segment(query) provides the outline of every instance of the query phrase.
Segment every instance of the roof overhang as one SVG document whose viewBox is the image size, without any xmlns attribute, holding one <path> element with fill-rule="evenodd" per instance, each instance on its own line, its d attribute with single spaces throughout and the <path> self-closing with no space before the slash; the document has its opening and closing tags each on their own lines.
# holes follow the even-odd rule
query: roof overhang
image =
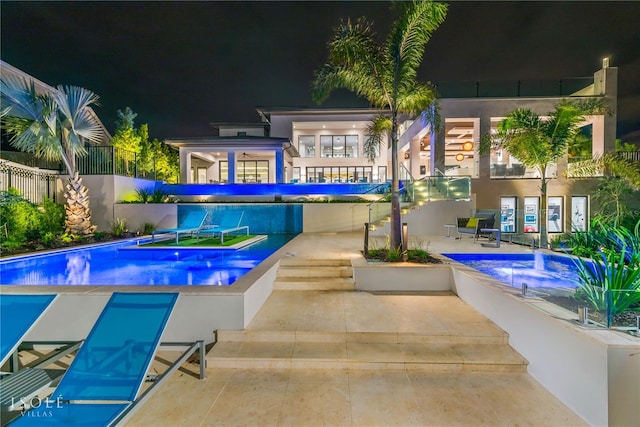
<svg viewBox="0 0 640 427">
<path fill-rule="evenodd" d="M 165 143 L 170 146 L 176 148 L 183 148 L 196 149 L 202 151 L 245 151 L 249 150 L 254 151 L 262 151 L 283 150 L 292 157 L 298 157 L 299 155 L 297 150 L 291 142 L 290 138 L 284 138 L 249 136 L 231 136 L 227 137 L 206 137 L 165 139 Z"/>
</svg>

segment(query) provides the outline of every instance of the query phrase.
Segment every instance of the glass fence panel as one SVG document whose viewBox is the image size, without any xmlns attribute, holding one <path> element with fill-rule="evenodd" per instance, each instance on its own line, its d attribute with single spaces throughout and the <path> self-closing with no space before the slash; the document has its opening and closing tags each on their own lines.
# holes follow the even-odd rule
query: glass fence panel
<svg viewBox="0 0 640 427">
<path fill-rule="evenodd" d="M 640 288 L 634 290 L 630 289 L 620 290 L 606 290 L 606 305 L 607 327 L 631 331 L 638 332 L 638 322 L 640 319 Z"/>
</svg>

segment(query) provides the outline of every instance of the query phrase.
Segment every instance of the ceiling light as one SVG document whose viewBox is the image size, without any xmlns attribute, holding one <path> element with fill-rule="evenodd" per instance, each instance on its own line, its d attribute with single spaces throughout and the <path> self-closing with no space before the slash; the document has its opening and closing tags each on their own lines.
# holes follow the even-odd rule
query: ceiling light
<svg viewBox="0 0 640 427">
<path fill-rule="evenodd" d="M 469 141 L 467 141 L 462 145 L 462 149 L 465 151 L 470 151 L 472 150 L 474 146 L 473 142 Z"/>
<path fill-rule="evenodd" d="M 456 153 L 455 160 L 459 161 L 459 162 L 464 160 L 465 159 L 465 155 L 461 153 L 458 153 L 457 155 Z"/>
</svg>

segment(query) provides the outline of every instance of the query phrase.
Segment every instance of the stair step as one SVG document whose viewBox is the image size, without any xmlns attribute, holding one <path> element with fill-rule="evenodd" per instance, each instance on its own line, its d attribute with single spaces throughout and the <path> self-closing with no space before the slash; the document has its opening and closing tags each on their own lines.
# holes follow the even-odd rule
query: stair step
<svg viewBox="0 0 640 427">
<path fill-rule="evenodd" d="M 217 342 L 206 357 L 207 368 L 261 368 L 265 369 L 278 368 L 323 369 L 333 368 L 338 369 L 350 368 L 365 369 L 410 369 L 434 371 L 475 371 L 526 372 L 527 361 L 507 345 L 497 345 L 434 343 L 412 343 L 402 344 L 378 343 L 276 342 Z"/>
<path fill-rule="evenodd" d="M 444 333 L 438 334 L 427 334 L 388 332 L 342 332 L 320 331 L 290 331 L 240 330 L 216 330 L 216 341 L 221 342 L 300 342 L 365 343 L 376 343 L 407 344 L 418 343 L 425 344 L 430 343 L 483 344 L 504 345 L 508 344 L 508 335 L 501 330 L 493 329 L 482 336 L 477 333 L 465 335 L 460 334 L 454 335 Z"/>
<path fill-rule="evenodd" d="M 322 278 L 320 277 L 329 278 L 346 278 L 354 276 L 351 266 L 334 266 L 330 267 L 320 266 L 280 266 L 277 273 L 277 278 L 296 277 L 315 277 Z"/>
<path fill-rule="evenodd" d="M 280 267 L 330 267 L 351 266 L 351 259 L 326 259 L 304 258 L 298 258 L 294 256 L 292 257 L 288 257 L 280 259 Z"/>
<path fill-rule="evenodd" d="M 355 290 L 355 280 L 351 277 L 277 277 L 273 284 L 274 290 L 339 290 L 343 291 L 348 290 Z"/>
</svg>

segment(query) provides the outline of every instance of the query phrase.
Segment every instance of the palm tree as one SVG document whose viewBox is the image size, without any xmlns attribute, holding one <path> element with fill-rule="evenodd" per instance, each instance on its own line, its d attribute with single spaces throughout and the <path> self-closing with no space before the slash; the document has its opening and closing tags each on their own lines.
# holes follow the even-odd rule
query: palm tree
<svg viewBox="0 0 640 427">
<path fill-rule="evenodd" d="M 548 244 L 547 225 L 547 185 L 550 179 L 545 175 L 550 164 L 566 154 L 569 145 L 574 139 L 586 115 L 606 112 L 606 108 L 600 100 L 575 101 L 565 100 L 556 105 L 555 110 L 549 113 L 544 117 L 538 115 L 529 109 L 516 109 L 511 112 L 498 124 L 497 132 L 492 139 L 492 145 L 499 148 L 505 148 L 511 155 L 519 160 L 527 167 L 536 169 L 540 177 L 540 193 L 541 199 L 540 222 L 540 245 L 545 248 Z"/>
<path fill-rule="evenodd" d="M 1 124 L 10 137 L 10 143 L 20 151 L 33 153 L 37 156 L 56 161 L 62 161 L 69 173 L 69 180 L 66 186 L 66 209 L 65 231 L 72 235 L 91 236 L 97 227 L 91 224 L 88 190 L 83 184 L 76 167 L 76 157 L 87 154 L 85 146 L 86 141 L 98 143 L 104 139 L 104 131 L 90 106 L 97 104 L 98 96 L 89 90 L 73 86 L 58 86 L 56 90 L 39 94 L 36 90 L 34 82 L 16 78 L 2 78 L 0 82 L 1 99 L 3 108 L 1 115 Z"/>
<path fill-rule="evenodd" d="M 318 104 L 327 99 L 334 89 L 345 88 L 367 99 L 379 112 L 368 128 L 369 137 L 363 149 L 371 162 L 379 153 L 384 134 L 390 133 L 392 174 L 390 244 L 393 249 L 402 248 L 398 152 L 398 114 L 424 114 L 424 118 L 436 126 L 435 92 L 430 84 L 420 84 L 416 82 L 417 70 L 422 60 L 426 45 L 432 34 L 446 18 L 447 4 L 419 0 L 411 2 L 399 2 L 400 7 L 405 7 L 400 17 L 394 24 L 384 45 L 377 44 L 371 23 L 363 17 L 354 22 L 350 20 L 340 22 L 329 45 L 329 60 L 317 71 L 312 86 L 312 97 Z"/>
</svg>

